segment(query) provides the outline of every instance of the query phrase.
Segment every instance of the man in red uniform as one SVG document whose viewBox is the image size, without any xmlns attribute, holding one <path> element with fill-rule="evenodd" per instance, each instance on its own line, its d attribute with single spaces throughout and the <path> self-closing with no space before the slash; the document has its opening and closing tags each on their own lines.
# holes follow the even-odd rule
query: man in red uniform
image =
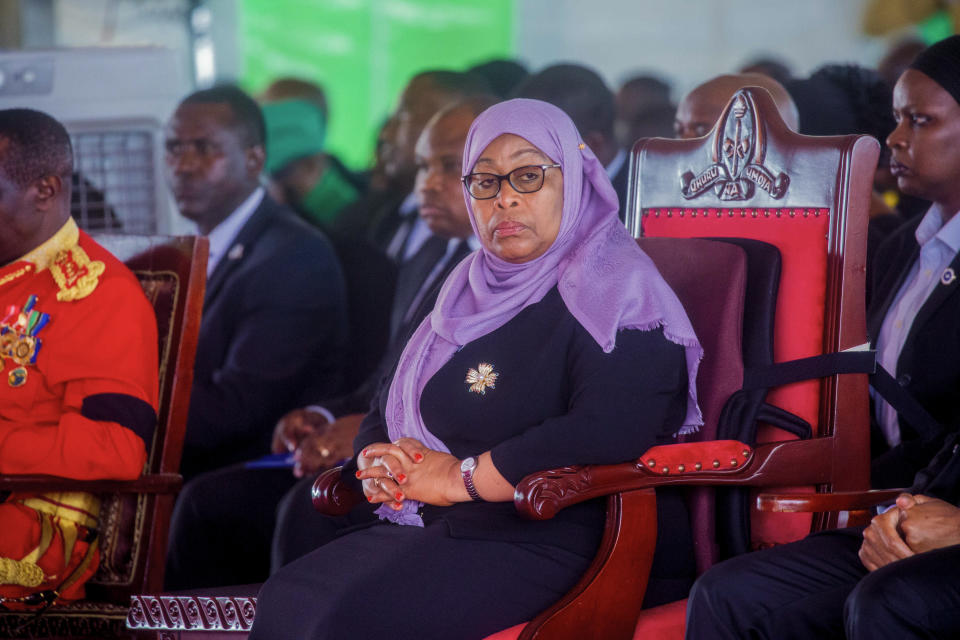
<svg viewBox="0 0 960 640">
<path fill-rule="evenodd" d="M 77 479 L 133 479 L 141 474 L 155 425 L 158 389 L 157 336 L 154 314 L 135 277 L 125 266 L 76 227 L 69 214 L 72 151 L 68 134 L 60 123 L 45 114 L 27 109 L 0 110 L 0 474 L 48 474 Z M 0 494 L 0 607 L 24 608 L 83 597 L 83 583 L 95 572 L 99 557 L 97 535 L 98 497 L 80 492 L 60 492 L 52 494 Z"/>
</svg>

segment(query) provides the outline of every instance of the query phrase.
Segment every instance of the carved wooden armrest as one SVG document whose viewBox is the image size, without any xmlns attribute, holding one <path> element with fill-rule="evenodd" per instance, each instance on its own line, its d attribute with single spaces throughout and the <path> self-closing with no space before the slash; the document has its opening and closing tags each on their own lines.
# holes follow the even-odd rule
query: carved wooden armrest
<svg viewBox="0 0 960 640">
<path fill-rule="evenodd" d="M 319 512 L 325 515 L 336 516 L 344 515 L 363 500 L 363 494 L 356 491 L 352 486 L 341 481 L 341 473 L 342 467 L 333 467 L 319 475 L 313 484 L 311 496 L 314 508 Z"/>
<path fill-rule="evenodd" d="M 174 494 L 180 490 L 183 480 L 181 475 L 173 473 L 162 473 L 160 474 L 146 474 L 136 479 L 127 481 L 117 480 L 79 480 L 47 475 L 10 475 L 0 476 L 0 491 L 8 491 L 17 493 L 59 491 L 67 490 L 94 493 L 129 493 Z"/>
<path fill-rule="evenodd" d="M 757 510 L 767 512 L 819 512 L 856 511 L 869 509 L 881 503 L 894 499 L 902 493 L 910 491 L 906 489 L 884 489 L 880 490 L 841 492 L 813 494 L 758 494 L 756 504 Z"/>
<path fill-rule="evenodd" d="M 559 510 L 580 502 L 617 492 L 673 484 L 705 484 L 733 475 L 740 475 L 754 460 L 754 453 L 750 446 L 734 440 L 713 441 L 656 446 L 651 448 L 635 461 L 611 465 L 584 465 L 559 468 L 528 475 L 517 485 L 514 496 L 515 507 L 522 516 L 532 519 L 541 520 L 552 518 Z M 697 482 L 697 476 L 702 476 L 702 482 Z"/>
</svg>

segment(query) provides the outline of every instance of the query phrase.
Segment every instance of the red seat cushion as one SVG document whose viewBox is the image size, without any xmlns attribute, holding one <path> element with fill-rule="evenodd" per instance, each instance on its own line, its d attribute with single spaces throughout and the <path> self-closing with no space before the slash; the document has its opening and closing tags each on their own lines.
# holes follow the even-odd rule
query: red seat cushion
<svg viewBox="0 0 960 640">
<path fill-rule="evenodd" d="M 644 610 L 637 625 L 633 636 L 634 640 L 683 640 L 685 631 L 686 599 Z"/>
<path fill-rule="evenodd" d="M 486 637 L 484 640 L 516 640 L 521 632 L 526 627 L 527 623 L 524 622 Z"/>
</svg>

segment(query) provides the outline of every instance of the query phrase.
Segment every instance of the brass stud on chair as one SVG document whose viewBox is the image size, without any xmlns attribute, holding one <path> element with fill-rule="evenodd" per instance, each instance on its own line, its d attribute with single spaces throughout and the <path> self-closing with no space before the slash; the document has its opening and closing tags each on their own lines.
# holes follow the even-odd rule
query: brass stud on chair
<svg viewBox="0 0 960 640">
<path fill-rule="evenodd" d="M 647 462 L 647 463 L 650 468 L 654 468 L 656 465 L 656 464 L 655 460 L 651 459 Z"/>
<path fill-rule="evenodd" d="M 730 462 L 731 464 L 731 466 L 737 466 L 737 461 L 735 458 L 731 458 Z"/>
<path fill-rule="evenodd" d="M 751 452 L 747 449 L 743 449 L 742 454 L 744 457 L 748 457 L 750 453 Z"/>
<path fill-rule="evenodd" d="M 698 471 L 702 470 L 702 466 L 701 462 L 697 462 L 694 466 L 695 470 Z"/>
<path fill-rule="evenodd" d="M 668 466 L 664 466 L 662 469 L 662 473 L 665 475 L 669 473 L 669 468 Z"/>
<path fill-rule="evenodd" d="M 681 464 L 679 464 L 677 468 L 678 472 L 682 472 L 681 473 L 685 471 L 685 465 Z"/>
<path fill-rule="evenodd" d="M 720 464 L 719 460 L 716 460 L 716 458 L 713 462 L 713 467 L 715 468 L 719 468 Z"/>
</svg>

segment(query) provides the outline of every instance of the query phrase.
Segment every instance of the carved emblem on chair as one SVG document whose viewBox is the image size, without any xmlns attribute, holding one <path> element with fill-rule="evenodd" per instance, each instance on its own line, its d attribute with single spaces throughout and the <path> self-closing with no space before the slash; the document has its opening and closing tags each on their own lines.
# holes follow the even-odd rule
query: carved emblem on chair
<svg viewBox="0 0 960 640">
<path fill-rule="evenodd" d="M 764 164 L 766 149 L 763 127 L 758 116 L 756 106 L 750 94 L 741 90 L 734 97 L 721 118 L 721 125 L 716 128 L 711 149 L 712 164 L 695 177 L 694 171 L 687 171 L 681 177 L 681 193 L 685 199 L 693 199 L 712 189 L 722 201 L 741 201 L 751 199 L 757 186 L 775 198 L 780 198 L 785 194 L 790 182 L 789 176 L 782 172 L 775 176 Z"/>
</svg>

